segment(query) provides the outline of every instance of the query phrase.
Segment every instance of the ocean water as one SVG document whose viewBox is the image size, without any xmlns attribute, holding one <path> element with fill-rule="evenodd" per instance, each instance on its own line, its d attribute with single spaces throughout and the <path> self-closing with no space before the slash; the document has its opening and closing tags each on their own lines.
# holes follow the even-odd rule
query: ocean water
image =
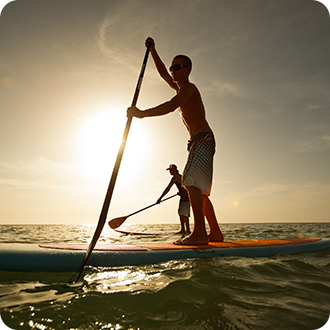
<svg viewBox="0 0 330 330">
<path fill-rule="evenodd" d="M 102 268 L 88 267 L 84 270 L 82 280 L 73 286 L 65 285 L 74 273 L 42 273 L 0 272 L 0 300 L 1 316 L 6 325 L 13 329 L 147 329 L 187 329 L 246 330 L 250 329 L 273 330 L 312 330 L 321 328 L 328 321 L 330 310 L 330 250 L 321 252 L 300 254 L 292 256 L 281 254 L 265 258 L 252 258 L 234 257 L 182 260 L 176 260 L 149 265 Z M 89 243 L 96 227 L 91 225 L 0 225 L 0 243 L 50 243 L 54 242 Z M 221 227 L 227 240 L 303 237 L 330 238 L 330 223 L 274 223 L 272 224 L 224 224 Z M 115 232 L 106 226 L 99 241 L 127 243 L 143 241 L 173 241 L 180 238 L 173 233 L 179 230 L 179 225 L 124 225 L 120 229 L 130 231 L 154 233 L 162 233 L 162 236 L 126 236 Z"/>
</svg>

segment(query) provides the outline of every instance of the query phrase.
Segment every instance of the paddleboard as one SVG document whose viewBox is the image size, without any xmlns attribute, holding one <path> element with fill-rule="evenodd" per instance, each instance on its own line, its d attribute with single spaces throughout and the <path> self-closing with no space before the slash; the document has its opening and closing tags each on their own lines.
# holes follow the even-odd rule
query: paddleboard
<svg viewBox="0 0 330 330">
<path fill-rule="evenodd" d="M 139 235 L 144 236 L 142 235 L 149 236 L 158 236 L 165 235 L 167 234 L 159 233 L 147 233 L 133 232 L 118 230 L 114 229 L 114 231 L 115 231 L 122 234 L 129 235 Z"/>
<path fill-rule="evenodd" d="M 291 254 L 314 252 L 330 249 L 330 239 L 296 238 L 290 238 L 286 239 L 252 240 L 227 241 L 220 243 L 212 243 L 205 245 L 188 246 L 176 245 L 172 243 L 158 242 L 127 244 L 97 244 L 87 261 L 87 265 L 98 267 L 106 267 L 145 264 L 151 264 L 173 260 L 196 258 L 225 257 L 227 256 L 250 257 L 266 257 L 280 253 Z M 89 244 L 0 244 L 0 270 L 5 271 L 44 272 L 72 272 L 77 271 L 84 257 Z"/>
</svg>

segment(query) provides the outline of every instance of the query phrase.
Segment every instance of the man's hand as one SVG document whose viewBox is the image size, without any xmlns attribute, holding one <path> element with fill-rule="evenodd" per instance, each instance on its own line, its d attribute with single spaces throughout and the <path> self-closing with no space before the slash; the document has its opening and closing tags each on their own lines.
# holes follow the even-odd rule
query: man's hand
<svg viewBox="0 0 330 330">
<path fill-rule="evenodd" d="M 150 49 L 150 51 L 153 51 L 155 48 L 155 44 L 154 40 L 150 37 L 148 37 L 145 42 L 145 45 L 147 48 L 148 44 L 151 44 Z"/>
<path fill-rule="evenodd" d="M 143 111 L 139 110 L 136 106 L 132 106 L 127 109 L 127 117 L 133 116 L 132 117 L 142 118 L 144 117 L 143 115 Z"/>
</svg>

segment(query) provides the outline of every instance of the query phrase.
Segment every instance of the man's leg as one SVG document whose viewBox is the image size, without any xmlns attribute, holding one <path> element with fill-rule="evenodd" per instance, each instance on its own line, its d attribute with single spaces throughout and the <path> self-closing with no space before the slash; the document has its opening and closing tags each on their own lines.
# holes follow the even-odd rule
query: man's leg
<svg viewBox="0 0 330 330">
<path fill-rule="evenodd" d="M 183 216 L 178 217 L 180 218 L 180 223 L 181 227 L 180 231 L 176 232 L 176 234 L 182 234 L 180 235 L 184 234 L 185 230 L 184 232 L 184 223 L 182 217 Z"/>
<path fill-rule="evenodd" d="M 184 220 L 182 216 L 179 216 L 181 228 L 179 232 L 176 232 L 176 234 L 183 234 L 185 233 Z"/>
<path fill-rule="evenodd" d="M 210 242 L 222 242 L 224 238 L 217 221 L 213 206 L 208 196 L 204 195 L 204 214 L 208 222 L 210 228 L 210 232 L 208 237 Z"/>
<path fill-rule="evenodd" d="M 185 216 L 182 216 L 184 224 L 185 224 L 185 234 L 189 234 L 191 233 L 189 225 L 189 218 Z"/>
<path fill-rule="evenodd" d="M 192 186 L 188 186 L 187 188 L 194 216 L 194 226 L 193 233 L 185 239 L 180 240 L 174 243 L 188 245 L 195 245 L 208 244 L 208 238 L 205 226 L 204 213 L 204 201 L 203 195 L 200 189 Z"/>
</svg>

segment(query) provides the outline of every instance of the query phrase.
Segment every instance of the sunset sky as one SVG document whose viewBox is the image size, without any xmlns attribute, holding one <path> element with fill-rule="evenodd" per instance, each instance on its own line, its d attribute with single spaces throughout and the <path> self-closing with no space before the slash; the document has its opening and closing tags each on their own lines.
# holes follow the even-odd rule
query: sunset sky
<svg viewBox="0 0 330 330">
<path fill-rule="evenodd" d="M 0 224 L 18 224 L 97 223 L 126 122 L 126 110 L 131 104 L 145 50 L 144 41 L 149 36 L 154 38 L 157 50 L 168 68 L 174 55 L 185 54 L 193 59 L 192 79 L 202 94 L 208 121 L 216 136 L 217 148 L 211 199 L 215 207 L 219 223 L 266 222 L 329 222 L 330 217 L 330 18 L 328 9 L 320 2 L 309 0 L 168 0 L 164 1 L 144 0 L 17 0 L 7 4 L 0 14 Z M 131 213 L 155 202 L 171 178 L 166 168 L 172 163 L 177 164 L 181 174 L 187 158 L 186 144 L 189 137 L 177 111 L 163 117 L 139 119 L 134 118 L 132 124 L 109 211 L 108 220 Z M 150 57 L 147 66 L 137 106 L 142 109 L 153 107 L 170 99 L 174 94 L 160 78 Z M 129 218 L 128 223 L 179 223 L 177 214 L 178 198 L 174 198 Z M 174 186 L 168 196 L 177 192 Z"/>
</svg>

